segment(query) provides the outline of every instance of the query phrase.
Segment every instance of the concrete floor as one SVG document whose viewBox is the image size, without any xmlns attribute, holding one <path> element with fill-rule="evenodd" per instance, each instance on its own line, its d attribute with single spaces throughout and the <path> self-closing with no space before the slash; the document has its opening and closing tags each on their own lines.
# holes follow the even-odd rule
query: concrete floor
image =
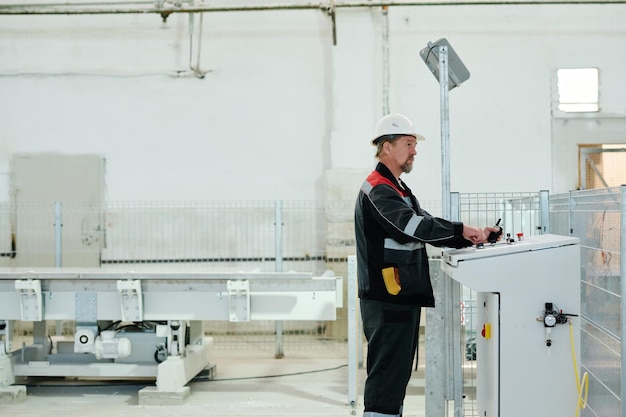
<svg viewBox="0 0 626 417">
<path fill-rule="evenodd" d="M 28 379 L 26 400 L 0 406 L 0 415 L 8 417 L 70 417 L 74 416 L 125 417 L 154 417 L 175 416 L 179 417 L 214 416 L 359 416 L 363 414 L 362 401 L 354 408 L 348 404 L 348 377 L 347 356 L 341 352 L 298 352 L 291 355 L 288 351 L 283 359 L 275 359 L 267 351 L 255 352 L 219 351 L 214 354 L 216 369 L 215 380 L 200 377 L 188 384 L 191 389 L 191 395 L 182 406 L 154 406 L 138 405 L 138 391 L 146 386 L 154 386 L 154 381 L 103 382 L 99 381 L 70 381 L 62 379 Z M 409 385 L 405 405 L 404 417 L 424 417 L 424 388 L 423 371 L 417 370 Z M 358 370 L 358 392 L 362 393 L 365 370 Z"/>
</svg>

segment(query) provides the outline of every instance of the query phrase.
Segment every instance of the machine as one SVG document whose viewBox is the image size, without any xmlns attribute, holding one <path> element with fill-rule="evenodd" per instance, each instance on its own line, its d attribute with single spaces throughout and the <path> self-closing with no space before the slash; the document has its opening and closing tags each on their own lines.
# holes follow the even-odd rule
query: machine
<svg viewBox="0 0 626 417">
<path fill-rule="evenodd" d="M 334 320 L 342 299 L 342 279 L 331 274 L 315 277 L 308 273 L 222 273 L 166 271 L 126 272 L 120 270 L 55 268 L 51 269 L 0 269 L 0 385 L 0 390 L 10 388 L 18 377 L 45 376 L 112 378 L 156 378 L 156 387 L 140 393 L 140 402 L 149 403 L 152 397 L 157 403 L 164 398 L 188 395 L 187 382 L 208 367 L 212 339 L 205 336 L 204 322 L 214 320 L 245 322 L 253 320 Z M 15 321 L 33 322 L 33 344 L 14 349 L 11 330 Z M 75 321 L 74 340 L 54 340 L 47 335 L 48 321 Z"/>
<path fill-rule="evenodd" d="M 442 269 L 446 275 L 477 292 L 476 316 L 474 320 L 477 324 L 476 347 L 477 372 L 476 389 L 478 415 L 482 417 L 524 417 L 530 415 L 538 417 L 574 416 L 578 406 L 579 388 L 577 371 L 580 323 L 577 316 L 580 308 L 580 246 L 577 238 L 546 234 L 515 241 L 509 238 L 505 242 L 461 249 L 444 249 L 442 255 Z"/>
</svg>

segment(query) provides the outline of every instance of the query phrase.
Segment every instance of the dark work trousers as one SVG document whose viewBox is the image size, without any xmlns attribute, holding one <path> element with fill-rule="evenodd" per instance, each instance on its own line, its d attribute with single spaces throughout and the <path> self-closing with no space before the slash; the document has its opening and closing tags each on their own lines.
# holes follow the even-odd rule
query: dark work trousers
<svg viewBox="0 0 626 417">
<path fill-rule="evenodd" d="M 406 388 L 410 378 L 418 341 L 421 306 L 415 305 L 401 305 L 369 300 L 361 299 L 360 304 L 364 332 L 368 343 L 367 348 L 367 377 L 364 389 L 364 404 L 365 408 L 364 417 L 401 416 L 403 402 L 406 392 Z"/>
</svg>

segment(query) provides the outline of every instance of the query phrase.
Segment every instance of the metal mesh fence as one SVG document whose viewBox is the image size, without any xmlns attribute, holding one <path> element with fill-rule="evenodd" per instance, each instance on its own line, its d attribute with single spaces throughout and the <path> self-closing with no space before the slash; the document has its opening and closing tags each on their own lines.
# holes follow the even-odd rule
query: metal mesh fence
<svg viewBox="0 0 626 417">
<path fill-rule="evenodd" d="M 581 245 L 581 335 L 580 358 L 581 375 L 587 372 L 589 393 L 586 407 L 579 412 L 582 417 L 611 417 L 624 415 L 622 401 L 624 391 L 622 334 L 624 312 L 622 278 L 624 267 L 621 240 L 625 234 L 623 226 L 625 193 L 623 187 L 617 187 L 574 192 L 549 196 L 545 193 L 461 194 L 456 202 L 460 220 L 466 223 L 477 225 L 489 224 L 501 218 L 505 235 L 518 239 L 522 235 L 532 235 L 546 232 L 579 238 Z M 476 322 L 475 317 L 476 294 L 470 288 L 462 288 L 461 322 L 465 352 L 464 357 L 463 416 L 478 416 L 475 401 L 476 382 L 475 349 Z"/>
<path fill-rule="evenodd" d="M 587 406 L 579 412 L 582 417 L 611 417 L 623 415 L 622 397 L 624 390 L 622 347 L 623 316 L 624 312 L 622 281 L 623 268 L 621 238 L 624 234 L 621 222 L 624 215 L 624 187 L 618 187 L 574 192 L 549 196 L 547 220 L 542 206 L 543 200 L 535 194 L 502 196 L 483 194 L 460 196 L 460 220 L 473 224 L 483 224 L 491 218 L 502 218 L 505 232 L 517 235 L 518 231 L 532 235 L 543 229 L 555 234 L 579 237 L 581 244 L 581 373 L 587 373 L 589 390 Z M 473 354 L 473 341 L 476 330 L 473 326 L 472 312 L 475 301 L 473 293 L 465 288 L 463 298 L 466 348 L 465 360 L 464 416 L 478 416 L 477 411 L 474 407 L 475 376 L 471 361 Z"/>
<path fill-rule="evenodd" d="M 552 196 L 550 200 L 550 211 L 556 217 L 568 219 L 567 223 L 562 221 L 552 230 L 557 233 L 579 237 L 581 245 L 581 373 L 588 373 L 589 394 L 586 408 L 581 411 L 581 416 L 611 417 L 623 415 L 622 397 L 624 388 L 622 349 L 623 326 L 622 319 L 624 313 L 622 281 L 623 268 L 621 238 L 624 226 L 621 222 L 624 210 L 624 187 L 619 187 L 572 192 L 565 195 Z"/>
<path fill-rule="evenodd" d="M 346 255 L 354 253 L 353 201 L 318 202 L 298 201 L 203 201 L 199 202 L 113 202 L 101 207 L 74 202 L 52 203 L 0 204 L 0 267 L 102 267 L 132 271 L 146 270 L 157 271 L 161 268 L 215 272 L 306 272 L 319 276 L 330 271 L 337 276 L 346 276 Z M 205 323 L 205 328 L 215 339 L 215 349 L 274 349 L 278 332 L 286 349 L 342 348 L 347 336 L 344 310 L 339 308 L 335 322 L 284 321 L 280 323 L 265 321 L 238 323 L 214 321 Z M 72 326 L 64 324 L 51 330 L 72 332 Z"/>
<path fill-rule="evenodd" d="M 281 271 L 311 272 L 316 276 L 330 270 L 339 276 L 347 276 L 347 256 L 354 253 L 353 201 L 312 202 L 236 201 L 210 202 L 137 202 L 107 203 L 105 208 L 76 203 L 34 203 L 17 206 L 10 203 L 0 203 L 0 267 L 79 266 L 117 268 L 128 270 L 157 269 L 163 265 L 211 271 Z M 505 233 L 513 238 L 545 232 L 579 237 L 581 242 L 581 369 L 589 374 L 589 401 L 581 416 L 609 417 L 622 415 L 622 394 L 624 390 L 621 341 L 623 328 L 622 280 L 623 268 L 621 238 L 623 234 L 624 192 L 622 187 L 589 190 L 549 196 L 549 209 L 545 211 L 543 193 L 491 193 L 458 195 L 459 220 L 473 225 L 490 225 L 500 219 Z M 274 350 L 277 332 L 281 332 L 286 350 L 345 351 L 347 335 L 346 310 L 340 307 L 335 322 L 254 322 L 246 323 L 212 322 L 206 324 L 207 331 L 215 337 L 215 349 Z M 465 416 L 475 416 L 475 368 L 473 339 L 476 333 L 475 318 L 475 294 L 465 288 L 462 293 L 465 360 Z M 422 202 L 422 206 L 436 216 L 440 207 L 437 202 Z M 72 332 L 71 326 L 55 326 L 58 332 Z"/>
<path fill-rule="evenodd" d="M 540 193 L 519 192 L 517 193 L 474 193 L 460 194 L 459 205 L 460 220 L 465 223 L 480 226 L 493 225 L 499 220 L 505 237 L 508 236 L 517 240 L 519 236 L 528 236 L 537 234 L 541 228 L 541 222 Z"/>
</svg>

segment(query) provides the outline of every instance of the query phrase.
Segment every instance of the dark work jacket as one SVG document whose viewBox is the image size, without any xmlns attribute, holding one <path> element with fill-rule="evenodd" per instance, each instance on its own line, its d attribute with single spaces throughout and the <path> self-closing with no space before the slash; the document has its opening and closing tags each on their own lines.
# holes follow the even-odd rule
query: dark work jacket
<svg viewBox="0 0 626 417">
<path fill-rule="evenodd" d="M 380 162 L 376 168 L 362 184 L 355 207 L 355 226 L 357 257 L 357 271 L 360 298 L 403 304 L 419 305 L 427 307 L 434 307 L 434 297 L 429 272 L 428 259 L 425 244 L 458 248 L 471 246 L 471 242 L 462 237 L 463 223 L 450 221 L 432 216 L 421 207 L 409 188 L 402 181 L 398 182 L 387 167 Z M 401 289 L 395 296 L 388 290 L 383 278 L 384 268 L 395 268 L 395 276 Z"/>
</svg>

